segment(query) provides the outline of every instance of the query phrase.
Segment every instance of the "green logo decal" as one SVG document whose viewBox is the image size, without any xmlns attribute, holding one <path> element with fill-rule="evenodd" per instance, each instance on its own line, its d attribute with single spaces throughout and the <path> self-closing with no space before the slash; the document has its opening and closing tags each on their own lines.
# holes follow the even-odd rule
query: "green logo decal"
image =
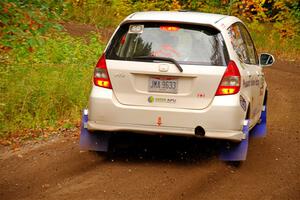
<svg viewBox="0 0 300 200">
<path fill-rule="evenodd" d="M 148 101 L 149 103 L 153 103 L 154 102 L 154 98 L 155 97 L 152 96 L 148 97 Z"/>
</svg>

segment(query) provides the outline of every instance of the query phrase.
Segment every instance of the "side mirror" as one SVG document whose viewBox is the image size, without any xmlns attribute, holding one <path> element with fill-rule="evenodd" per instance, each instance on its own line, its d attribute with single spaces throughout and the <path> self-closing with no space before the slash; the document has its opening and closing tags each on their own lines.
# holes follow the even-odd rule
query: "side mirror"
<svg viewBox="0 0 300 200">
<path fill-rule="evenodd" d="M 260 62 L 260 66 L 262 67 L 265 67 L 272 66 L 272 65 L 275 61 L 275 59 L 273 55 L 267 53 L 264 53 L 260 54 L 260 60 L 259 58 Z"/>
</svg>

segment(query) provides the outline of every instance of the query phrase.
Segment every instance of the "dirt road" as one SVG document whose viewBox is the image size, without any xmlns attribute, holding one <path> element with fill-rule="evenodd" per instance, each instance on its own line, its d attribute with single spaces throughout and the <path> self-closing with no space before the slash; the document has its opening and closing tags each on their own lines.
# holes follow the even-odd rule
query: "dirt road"
<svg viewBox="0 0 300 200">
<path fill-rule="evenodd" d="M 80 151 L 77 138 L 65 136 L 58 136 L 44 143 L 35 145 L 28 145 L 15 152 L 2 150 L 0 160 L 0 199 L 4 200 L 15 199 L 115 199 L 183 199 L 191 200 L 196 199 L 266 199 L 291 199 L 296 200 L 300 199 L 300 108 L 300 62 L 279 62 L 265 71 L 270 93 L 269 95 L 268 134 L 266 138 L 256 139 L 251 139 L 247 160 L 238 166 L 218 160 L 218 142 L 208 140 L 192 139 L 177 137 L 164 137 L 127 135 L 113 138 L 113 147 L 107 156 L 91 152 Z"/>
</svg>

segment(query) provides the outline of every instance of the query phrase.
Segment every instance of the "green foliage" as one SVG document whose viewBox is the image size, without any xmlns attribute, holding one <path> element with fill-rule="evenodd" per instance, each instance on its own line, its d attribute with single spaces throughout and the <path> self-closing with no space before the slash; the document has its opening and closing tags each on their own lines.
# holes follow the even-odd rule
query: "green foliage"
<svg viewBox="0 0 300 200">
<path fill-rule="evenodd" d="M 114 25 L 115 25 L 116 20 L 115 19 L 114 11 L 112 7 L 113 5 L 113 1 L 109 0 L 66 0 L 66 4 L 65 2 L 67 13 L 64 17 L 65 20 L 71 20 L 80 22 L 85 23 L 93 24 L 97 26 L 98 27 L 108 27 Z"/>
<path fill-rule="evenodd" d="M 280 38 L 283 38 L 293 40 L 300 34 L 300 3 L 296 0 L 232 0 L 138 0 L 68 0 L 66 4 L 69 15 L 64 19 L 69 19 L 97 25 L 99 27 L 109 27 L 116 26 L 126 16 L 134 12 L 141 11 L 148 11 L 153 10 L 157 11 L 170 10 L 187 10 L 235 15 L 248 23 L 258 22 L 263 23 L 267 23 L 271 22 L 277 25 L 272 27 L 280 34 Z"/>
<path fill-rule="evenodd" d="M 298 24 L 300 21 L 300 2 L 298 1 L 292 1 L 291 3 L 290 1 L 290 6 L 289 6 L 291 9 L 291 14 L 296 20 Z"/>
<path fill-rule="evenodd" d="M 282 34 L 277 30 L 279 29 L 275 26 L 281 25 L 279 26 L 283 25 L 279 23 L 263 23 L 263 24 L 256 21 L 247 24 L 250 31 L 252 37 L 254 41 L 259 52 L 268 52 L 276 56 L 276 59 L 293 60 L 298 59 L 298 56 L 300 52 L 300 35 L 296 34 L 293 38 L 288 38 L 282 37 Z"/>
<path fill-rule="evenodd" d="M 63 28 L 54 21 L 59 18 L 58 17 L 63 11 L 63 0 L 57 0 L 58 6 L 56 6 L 56 3 L 52 1 L 32 0 L 27 1 L 9 0 L 2 0 L 0 3 L 0 38 L 1 36 L 0 45 L 0 51 L 4 52 L 8 51 L 13 48 L 26 47 L 30 51 L 32 51 L 34 47 L 40 44 L 39 37 L 49 31 L 55 29 L 60 30 Z"/>
<path fill-rule="evenodd" d="M 0 32 L 1 36 L 0 45 L 0 80 L 1 95 L 0 112 L 0 136 L 6 133 L 26 128 L 41 128 L 49 126 L 54 126 L 61 121 L 69 121 L 64 126 L 69 128 L 70 120 L 79 120 L 81 109 L 86 106 L 88 94 L 91 85 L 92 73 L 95 63 L 100 55 L 103 47 L 98 35 L 95 33 L 91 34 L 84 39 L 80 38 L 74 38 L 67 34 L 59 32 L 63 27 L 57 23 L 68 8 L 69 3 L 62 0 L 53 1 L 31 0 L 26 1 L 8 0 L 0 1 Z"/>
<path fill-rule="evenodd" d="M 42 41 L 42 45 L 37 45 L 34 52 L 28 52 L 26 48 L 12 49 L 8 55 L 11 62 L 9 65 L 2 66 L 1 79 L 1 97 L 1 102 L 0 113 L 4 120 L 0 125 L 1 132 L 9 132 L 27 128 L 43 128 L 49 126 L 55 126 L 58 121 L 71 120 L 79 120 L 81 109 L 86 106 L 92 78 L 92 71 L 102 51 L 103 46 L 99 41 L 97 34 L 90 35 L 88 44 L 84 39 L 71 37 L 63 34 L 47 34 Z"/>
</svg>

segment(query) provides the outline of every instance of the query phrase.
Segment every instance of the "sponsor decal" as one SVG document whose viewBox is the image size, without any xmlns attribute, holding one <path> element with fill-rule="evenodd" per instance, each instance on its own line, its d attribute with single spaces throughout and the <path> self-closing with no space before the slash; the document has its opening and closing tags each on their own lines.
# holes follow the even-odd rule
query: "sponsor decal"
<svg viewBox="0 0 300 200">
<path fill-rule="evenodd" d="M 246 80 L 248 81 L 244 80 L 243 81 L 243 86 L 246 88 L 250 86 L 258 86 L 259 84 L 259 80 L 257 79 L 254 79 L 250 80 Z"/>
<path fill-rule="evenodd" d="M 148 97 L 148 101 L 149 103 L 153 103 L 154 102 L 154 98 L 155 97 L 152 96 Z"/>
<path fill-rule="evenodd" d="M 148 102 L 151 103 L 155 103 L 153 102 L 158 103 L 163 103 L 174 104 L 176 103 L 176 99 L 174 98 L 169 98 L 157 97 L 149 96 L 148 98 Z"/>
<path fill-rule="evenodd" d="M 252 115 L 254 116 L 258 114 L 259 110 L 257 107 L 253 109 Z"/>
<path fill-rule="evenodd" d="M 199 92 L 198 94 L 197 92 L 197 98 L 205 98 L 205 93 L 203 93 Z"/>
<path fill-rule="evenodd" d="M 160 116 L 158 117 L 157 118 L 157 124 L 156 122 L 157 126 L 161 126 L 162 122 L 162 118 Z"/>
<path fill-rule="evenodd" d="M 244 79 L 243 82 L 243 86 L 246 88 L 250 86 L 250 80 L 245 81 Z"/>
<path fill-rule="evenodd" d="M 121 73 L 117 73 L 113 75 L 115 76 L 113 77 L 118 78 L 125 78 L 125 74 Z"/>
<path fill-rule="evenodd" d="M 247 103 L 243 96 L 241 94 L 240 97 L 240 104 L 243 110 L 246 111 Z"/>
<path fill-rule="evenodd" d="M 264 75 L 260 77 L 260 95 L 261 97 L 264 93 Z"/>
<path fill-rule="evenodd" d="M 139 34 L 143 33 L 144 25 L 140 25 L 136 24 L 137 25 L 131 25 L 130 24 L 128 33 Z"/>
</svg>

